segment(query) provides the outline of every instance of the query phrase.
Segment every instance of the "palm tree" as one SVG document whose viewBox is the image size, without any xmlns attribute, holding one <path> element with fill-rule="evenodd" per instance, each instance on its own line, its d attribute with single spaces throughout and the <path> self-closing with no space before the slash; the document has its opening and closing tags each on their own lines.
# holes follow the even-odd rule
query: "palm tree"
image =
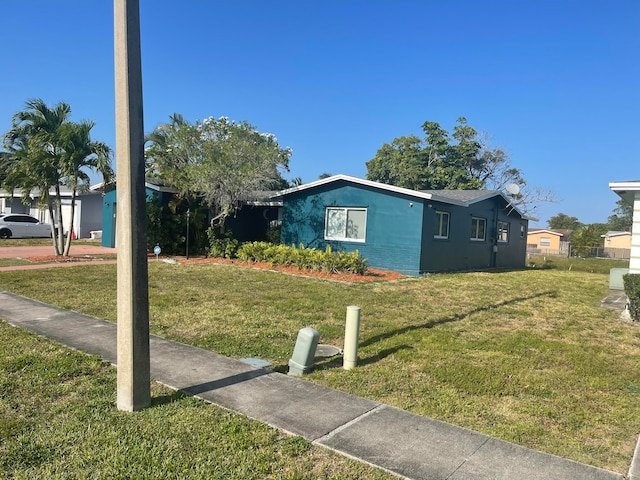
<svg viewBox="0 0 640 480">
<path fill-rule="evenodd" d="M 111 149 L 104 143 L 90 140 L 90 132 L 96 122 L 91 121 L 82 121 L 78 123 L 68 122 L 61 126 L 59 141 L 63 151 L 60 158 L 61 176 L 62 182 L 72 191 L 69 233 L 67 237 L 63 255 L 69 255 L 73 227 L 75 208 L 75 202 L 78 192 L 88 191 L 90 179 L 85 169 L 96 170 L 102 174 L 105 183 L 109 182 L 113 176 L 113 172 L 110 162 Z"/>
<path fill-rule="evenodd" d="M 41 206 L 47 206 L 51 218 L 57 221 L 57 228 L 52 227 L 52 236 L 56 255 L 68 255 L 70 247 L 71 229 L 65 246 L 64 237 L 64 224 L 62 214 L 61 186 L 68 186 L 72 191 L 71 214 L 71 228 L 73 228 L 73 218 L 76 194 L 88 187 L 89 178 L 84 168 L 94 169 L 101 173 L 107 182 L 113 175 L 110 164 L 110 148 L 103 143 L 91 141 L 89 133 L 95 123 L 86 121 L 74 123 L 69 120 L 71 109 L 68 104 L 61 102 L 51 109 L 40 99 L 33 99 L 26 102 L 26 109 L 13 115 L 12 128 L 3 136 L 3 145 L 5 150 L 0 157 L 0 184 L 7 190 L 22 189 L 23 201 L 27 201 L 32 190 L 39 189 Z M 49 193 L 54 190 L 54 197 Z"/>
<path fill-rule="evenodd" d="M 23 192 L 23 202 L 27 199 L 32 189 L 37 188 L 41 191 L 40 203 L 48 208 L 51 218 L 55 218 L 54 213 L 54 202 L 58 220 L 57 235 L 52 232 L 56 255 L 60 255 L 63 249 L 63 236 L 62 211 L 60 198 L 60 171 L 59 162 L 61 151 L 59 143 L 60 129 L 69 119 L 71 109 L 69 105 L 63 102 L 58 103 L 54 108 L 50 108 L 40 99 L 31 99 L 26 102 L 26 110 L 16 113 L 13 117 L 11 130 L 4 135 L 4 144 L 14 161 L 10 182 L 2 182 L 11 189 L 21 188 Z M 53 188 L 56 193 L 55 199 L 51 199 L 49 192 Z"/>
</svg>

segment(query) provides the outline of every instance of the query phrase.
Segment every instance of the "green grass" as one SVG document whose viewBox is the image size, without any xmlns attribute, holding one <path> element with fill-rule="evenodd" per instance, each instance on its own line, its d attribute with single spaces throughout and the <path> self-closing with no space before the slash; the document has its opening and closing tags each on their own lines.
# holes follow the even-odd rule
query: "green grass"
<svg viewBox="0 0 640 480">
<path fill-rule="evenodd" d="M 0 478 L 24 479 L 115 478 L 174 479 L 322 479 L 336 478 L 355 479 L 385 479 L 396 478 L 381 471 L 314 446 L 302 439 L 286 435 L 258 422 L 157 385 L 152 386 L 152 407 L 134 414 L 117 411 L 114 407 L 116 386 L 115 369 L 96 358 L 73 351 L 0 322 L 0 425 Z"/>
<path fill-rule="evenodd" d="M 0 267 L 18 266 L 25 265 L 29 265 L 33 263 L 27 260 L 25 260 L 18 258 L 0 258 Z"/>
<path fill-rule="evenodd" d="M 0 247 L 33 246 L 49 246 L 53 247 L 52 239 L 48 238 L 31 238 L 27 239 L 0 239 Z M 92 240 L 82 239 L 80 240 L 73 240 L 71 249 L 73 249 L 73 245 L 78 243 L 82 244 L 100 246 L 101 244 L 101 240 Z"/>
<path fill-rule="evenodd" d="M 586 258 L 553 256 L 530 255 L 527 262 L 528 266 L 537 268 L 587 272 L 592 273 L 601 273 L 608 274 L 611 268 L 628 268 L 629 264 L 629 260 L 610 259 L 600 258 Z"/>
<path fill-rule="evenodd" d="M 535 269 L 495 273 L 442 274 L 396 282 L 352 285 L 231 266 L 209 265 L 172 265 L 150 261 L 149 272 L 151 332 L 237 358 L 255 356 L 271 361 L 276 371 L 286 371 L 299 328 L 314 327 L 321 333 L 321 342 L 342 346 L 347 305 L 359 305 L 362 310 L 358 369 L 343 371 L 340 359 L 318 359 L 316 370 L 305 379 L 424 415 L 467 427 L 519 444 L 625 474 L 635 447 L 640 410 L 640 330 L 637 324 L 623 323 L 614 312 L 600 308 L 600 301 L 608 294 L 608 275 L 564 269 Z M 0 273 L 1 288 L 108 320 L 116 321 L 115 266 L 95 266 Z"/>
</svg>

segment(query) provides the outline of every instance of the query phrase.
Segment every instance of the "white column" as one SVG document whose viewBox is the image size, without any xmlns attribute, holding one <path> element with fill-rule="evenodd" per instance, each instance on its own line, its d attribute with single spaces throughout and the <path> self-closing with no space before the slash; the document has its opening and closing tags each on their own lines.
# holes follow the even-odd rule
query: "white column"
<svg viewBox="0 0 640 480">
<path fill-rule="evenodd" d="M 135 411 L 148 407 L 150 403 L 150 369 L 147 248 L 146 243 L 146 206 L 144 174 L 144 141 L 140 37 L 139 0 L 114 0 L 114 30 L 116 125 L 117 259 L 117 409 L 125 411 Z"/>
<path fill-rule="evenodd" d="M 629 273 L 634 274 L 640 274 L 640 191 L 634 191 L 633 215 L 632 234 Z"/>
</svg>

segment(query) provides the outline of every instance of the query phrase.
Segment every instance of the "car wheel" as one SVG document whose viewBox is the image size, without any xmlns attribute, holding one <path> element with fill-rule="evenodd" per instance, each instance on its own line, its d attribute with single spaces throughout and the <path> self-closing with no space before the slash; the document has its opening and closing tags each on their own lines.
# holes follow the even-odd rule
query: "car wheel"
<svg viewBox="0 0 640 480">
<path fill-rule="evenodd" d="M 8 239 L 11 237 L 12 233 L 9 229 L 4 229 L 0 230 L 0 238 L 4 239 Z"/>
</svg>

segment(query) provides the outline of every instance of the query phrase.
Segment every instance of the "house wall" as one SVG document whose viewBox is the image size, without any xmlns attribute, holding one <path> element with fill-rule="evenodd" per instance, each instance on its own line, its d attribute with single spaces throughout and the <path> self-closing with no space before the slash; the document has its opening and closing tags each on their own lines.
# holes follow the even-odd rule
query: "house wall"
<svg viewBox="0 0 640 480">
<path fill-rule="evenodd" d="M 631 249 L 629 268 L 629 274 L 640 274 L 640 191 L 634 191 L 632 234 Z"/>
<path fill-rule="evenodd" d="M 562 237 L 560 235 L 550 232 L 529 232 L 528 237 L 527 243 L 533 248 L 544 250 L 560 251 L 560 242 Z M 550 239 L 550 243 L 548 246 L 544 245 L 541 245 L 540 240 L 544 237 Z"/>
<path fill-rule="evenodd" d="M 421 257 L 421 272 L 431 272 L 473 270 L 495 268 L 520 268 L 525 266 L 528 222 L 507 207 L 506 202 L 500 197 L 495 197 L 464 207 L 432 201 L 427 202 L 423 226 L 423 247 Z M 434 238 L 436 217 L 436 211 L 448 211 L 450 224 L 449 237 L 445 239 Z M 486 219 L 486 230 L 484 240 L 471 239 L 472 217 Z M 509 223 L 508 241 L 504 242 L 497 240 L 498 221 Z"/>
<path fill-rule="evenodd" d="M 96 230 L 102 230 L 102 193 L 97 193 L 83 198 L 82 211 L 82 215 L 80 225 L 78 229 L 78 234 L 79 238 L 90 238 L 90 232 Z"/>
<path fill-rule="evenodd" d="M 618 248 L 631 249 L 631 234 L 626 235 L 618 235 L 605 237 L 604 242 L 604 247 L 609 248 Z"/>
<path fill-rule="evenodd" d="M 363 185 L 358 185 L 343 181 L 324 185 L 300 192 L 293 192 L 285 196 L 283 202 L 283 218 L 281 239 L 284 244 L 302 244 L 306 247 L 324 249 L 329 245 L 335 250 L 353 251 L 358 250 L 368 261 L 368 265 L 373 268 L 389 269 L 411 275 L 419 274 L 420 263 L 423 211 L 424 205 L 421 200 L 393 192 L 385 192 Z M 363 208 L 367 209 L 366 237 L 364 242 L 348 241 L 328 241 L 324 239 L 325 209 L 329 206 Z"/>
<path fill-rule="evenodd" d="M 225 229 L 229 230 L 233 233 L 233 237 L 241 242 L 254 241 L 267 241 L 267 231 L 272 221 L 277 222 L 279 217 L 279 206 L 259 206 L 245 205 L 237 212 L 235 216 L 227 218 L 225 222 Z"/>
</svg>

